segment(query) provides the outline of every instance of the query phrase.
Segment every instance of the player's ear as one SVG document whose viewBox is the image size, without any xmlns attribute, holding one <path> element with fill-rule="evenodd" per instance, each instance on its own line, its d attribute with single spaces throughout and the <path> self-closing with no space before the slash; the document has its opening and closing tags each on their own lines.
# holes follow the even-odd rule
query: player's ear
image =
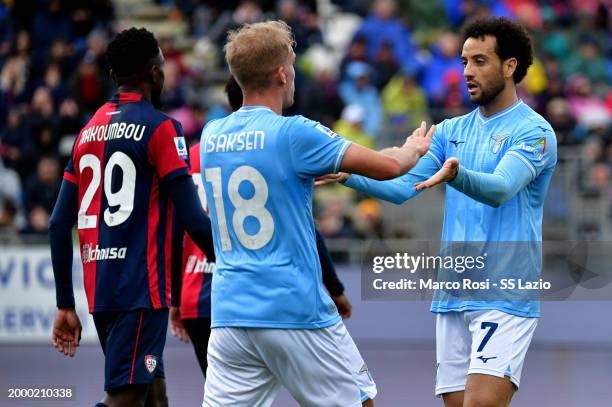
<svg viewBox="0 0 612 407">
<path fill-rule="evenodd" d="M 152 81 L 157 84 L 161 82 L 162 86 L 163 85 L 164 79 L 164 73 L 162 67 L 157 64 L 152 64 L 148 72 L 150 76 Z"/>
<path fill-rule="evenodd" d="M 149 68 L 148 73 L 150 75 L 154 78 L 155 77 L 158 75 L 158 68 L 155 64 L 151 64 Z"/>
<path fill-rule="evenodd" d="M 277 68 L 276 75 L 277 80 L 283 85 L 285 85 L 287 82 L 287 77 L 284 66 L 279 66 L 281 67 Z"/>
<path fill-rule="evenodd" d="M 518 62 L 516 58 L 510 58 L 504 61 L 504 77 L 507 78 L 511 78 L 513 75 L 516 69 Z"/>
</svg>

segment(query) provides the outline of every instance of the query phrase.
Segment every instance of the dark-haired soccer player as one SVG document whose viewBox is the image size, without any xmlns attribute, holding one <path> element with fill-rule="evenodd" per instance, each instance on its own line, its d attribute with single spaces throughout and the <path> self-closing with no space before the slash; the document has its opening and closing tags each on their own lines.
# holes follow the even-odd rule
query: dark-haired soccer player
<svg viewBox="0 0 612 407">
<path fill-rule="evenodd" d="M 211 315 L 211 286 L 214 263 L 210 262 L 202 251 L 189 236 L 185 236 L 183 249 L 183 253 L 180 272 L 173 275 L 180 278 L 173 284 L 172 303 L 170 310 L 171 327 L 172 333 L 184 342 L 191 341 L 204 377 L 206 377 L 207 361 L 207 348 L 210 335 Z M 352 307 L 344 292 L 344 288 L 337 275 L 329 253 L 322 236 L 315 230 L 319 260 L 321 264 L 323 282 L 343 319 L 351 317 Z M 190 157 L 192 176 L 203 207 L 207 208 L 207 202 L 202 183 L 200 164 L 200 142 L 190 147 Z M 224 88 L 232 111 L 237 111 L 242 106 L 243 98 L 243 93 L 234 77 L 231 75 Z"/>
<path fill-rule="evenodd" d="M 105 400 L 97 406 L 167 406 L 162 356 L 166 336 L 171 287 L 172 233 L 175 216 L 210 259 L 214 257 L 209 219 L 199 203 L 185 160 L 188 152 L 179 123 L 158 111 L 164 80 L 162 66 L 164 59 L 155 36 L 144 29 L 131 28 L 118 34 L 108 46 L 107 55 L 112 77 L 119 87 L 118 93 L 98 110 L 77 137 L 50 223 L 50 237 L 58 310 L 54 323 L 52 338 L 53 344 L 60 352 L 73 357 L 79 343 L 81 326 L 75 310 L 72 283 L 72 227 L 77 222 L 87 298 L 105 357 Z"/>
<path fill-rule="evenodd" d="M 528 244 L 524 242 L 540 242 L 544 200 L 556 163 L 557 154 L 556 137 L 549 123 L 517 97 L 516 86 L 525 76 L 534 56 L 530 37 L 523 27 L 504 18 L 490 18 L 475 21 L 465 26 L 462 56 L 464 74 L 471 100 L 479 107 L 467 115 L 443 121 L 437 128 L 429 151 L 411 172 L 394 180 L 381 182 L 359 176 L 342 174 L 335 178 L 367 194 L 399 204 L 417 195 L 418 191 L 446 181 L 446 201 L 442 242 L 523 242 L 505 245 L 507 259 L 514 260 L 507 272 L 514 277 L 541 271 L 541 252 L 539 244 Z M 539 302 L 530 300 L 508 301 L 493 301 L 459 300 L 440 290 L 434 298 L 431 309 L 437 316 L 437 363 L 436 395 L 443 397 L 446 407 L 475 406 L 507 406 L 518 387 L 525 356 L 540 314 Z M 531 259 L 532 270 L 526 270 L 519 265 L 522 259 Z"/>
</svg>

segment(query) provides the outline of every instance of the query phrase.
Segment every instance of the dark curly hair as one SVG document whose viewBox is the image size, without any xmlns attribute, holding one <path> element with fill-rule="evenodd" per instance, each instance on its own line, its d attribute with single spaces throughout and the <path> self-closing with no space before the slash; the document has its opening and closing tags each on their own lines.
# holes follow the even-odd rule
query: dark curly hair
<svg viewBox="0 0 612 407">
<path fill-rule="evenodd" d="M 464 42 L 469 38 L 481 38 L 488 34 L 496 38 L 496 53 L 502 61 L 515 57 L 517 61 L 517 66 L 513 76 L 514 84 L 520 83 L 525 76 L 529 67 L 533 62 L 533 49 L 530 36 L 524 27 L 504 17 L 498 18 L 489 18 L 477 19 L 467 24 L 463 29 L 463 36 Z"/>
<path fill-rule="evenodd" d="M 106 56 L 110 67 L 117 76 L 125 77 L 133 75 L 145 68 L 147 63 L 158 55 L 159 51 L 159 46 L 158 42 L 152 33 L 143 28 L 136 28 L 132 27 L 117 34 L 112 40 L 107 47 Z"/>
</svg>

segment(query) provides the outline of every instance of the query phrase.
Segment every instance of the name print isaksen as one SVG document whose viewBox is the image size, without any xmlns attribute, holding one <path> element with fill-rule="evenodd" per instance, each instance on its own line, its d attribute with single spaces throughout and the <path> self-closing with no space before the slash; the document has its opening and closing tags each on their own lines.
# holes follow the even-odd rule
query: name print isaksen
<svg viewBox="0 0 612 407">
<path fill-rule="evenodd" d="M 263 150 L 265 142 L 265 133 L 261 130 L 250 130 L 237 133 L 219 134 L 211 134 L 206 137 L 205 150 L 206 153 L 217 152 L 236 152 L 258 150 Z"/>
</svg>

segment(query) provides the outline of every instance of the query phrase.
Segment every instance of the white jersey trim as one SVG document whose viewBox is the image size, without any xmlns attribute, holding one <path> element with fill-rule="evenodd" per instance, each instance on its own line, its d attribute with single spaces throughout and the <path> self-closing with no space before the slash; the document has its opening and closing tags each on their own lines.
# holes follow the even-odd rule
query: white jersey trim
<svg viewBox="0 0 612 407">
<path fill-rule="evenodd" d="M 504 116 L 509 113 L 516 109 L 519 106 L 523 104 L 523 101 L 519 98 L 517 102 L 515 102 L 514 106 L 511 106 L 504 111 L 502 111 L 490 117 L 486 118 L 482 115 L 480 111 L 478 109 L 477 115 L 480 120 L 484 123 L 487 123 L 494 120 Z"/>
<path fill-rule="evenodd" d="M 537 176 L 537 172 L 535 168 L 531 162 L 529 160 L 519 153 L 515 151 L 511 151 L 506 154 L 518 157 L 529 169 L 531 172 L 534 180 Z"/>
</svg>

